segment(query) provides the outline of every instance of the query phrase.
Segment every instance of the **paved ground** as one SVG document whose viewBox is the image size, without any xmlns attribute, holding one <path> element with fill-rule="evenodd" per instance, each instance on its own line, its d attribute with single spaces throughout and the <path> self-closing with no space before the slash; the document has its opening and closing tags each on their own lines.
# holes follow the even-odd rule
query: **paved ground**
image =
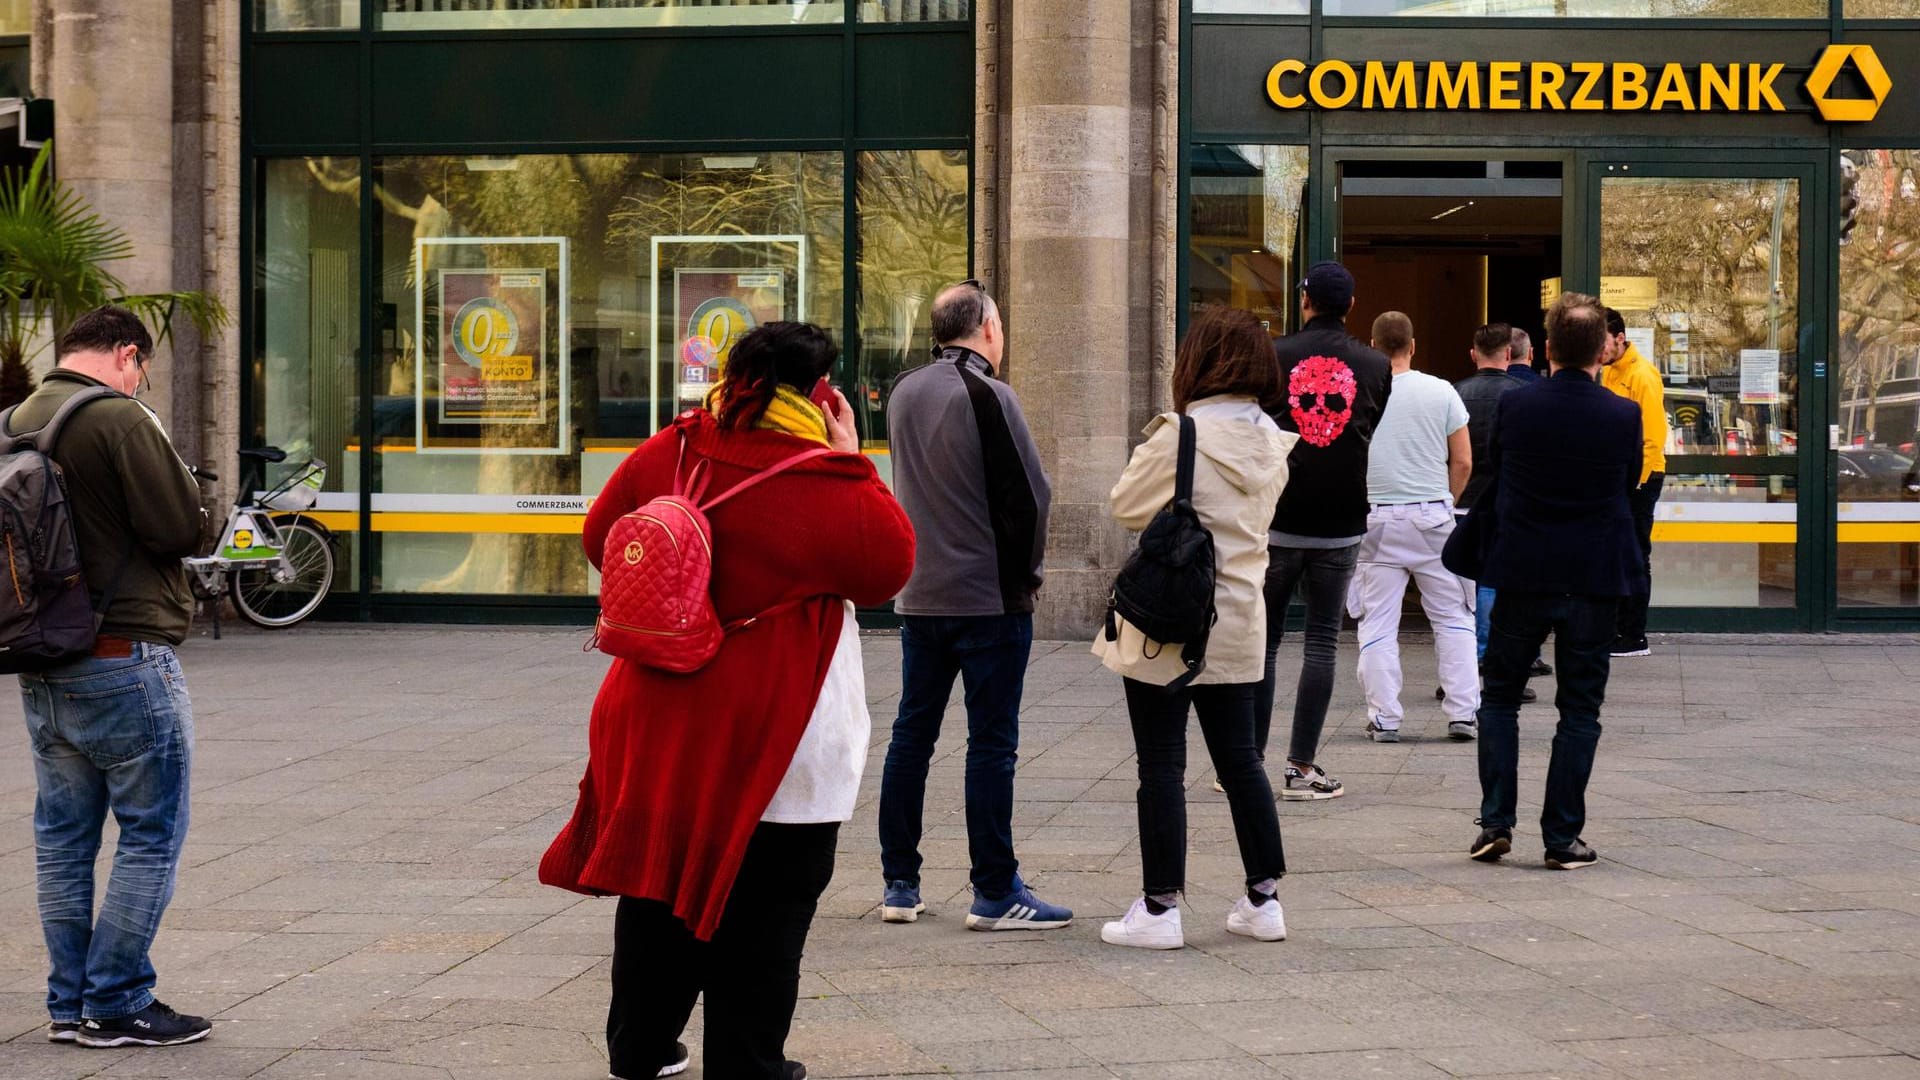
<svg viewBox="0 0 1920 1080">
<path fill-rule="evenodd" d="M 942 757 L 930 790 L 929 917 L 907 928 L 878 923 L 873 807 L 882 739 L 811 943 L 792 1052 L 818 1075 L 988 1076 L 1033 1079 L 1500 1076 L 1733 1078 L 1920 1078 L 1920 640 L 1663 638 L 1654 657 L 1617 666 L 1586 835 L 1606 861 L 1581 873 L 1551 873 L 1537 863 L 1536 804 L 1523 803 L 1517 859 L 1493 868 L 1464 859 L 1477 797 L 1472 747 L 1450 744 L 1430 698 L 1411 704 L 1406 743 L 1366 744 L 1352 675 L 1343 673 L 1324 760 L 1350 785 L 1344 800 L 1280 807 L 1293 871 L 1281 889 L 1293 937 L 1273 945 L 1228 936 L 1222 922 L 1239 875 L 1224 802 L 1193 769 L 1189 948 L 1164 955 L 1100 944 L 1098 923 L 1124 909 L 1138 885 L 1131 758 L 1118 684 L 1075 644 L 1040 648 L 1029 678 L 1017 825 L 1025 871 L 1047 896 L 1079 910 L 1070 930 L 1037 936 L 968 934 L 958 754 Z M 30 769 L 16 705 L 0 718 L 0 1041 L 0 1078 L 154 1077 L 385 1080 L 595 1080 L 606 1071 L 601 1039 L 612 906 L 541 888 L 531 867 L 568 812 L 582 763 L 585 709 L 601 666 L 576 632 L 325 628 L 193 642 L 184 651 L 199 716 L 195 819 L 179 893 L 156 950 L 165 999 L 220 1021 L 207 1044 L 164 1051 L 89 1051 L 41 1041 L 43 959 L 34 912 Z M 899 665 L 893 639 L 866 641 L 875 716 L 890 719 Z M 1526 712 L 1523 779 L 1537 793 L 1549 729 L 1546 709 Z M 1409 651 L 1410 688 L 1431 685 L 1431 652 Z"/>
</svg>

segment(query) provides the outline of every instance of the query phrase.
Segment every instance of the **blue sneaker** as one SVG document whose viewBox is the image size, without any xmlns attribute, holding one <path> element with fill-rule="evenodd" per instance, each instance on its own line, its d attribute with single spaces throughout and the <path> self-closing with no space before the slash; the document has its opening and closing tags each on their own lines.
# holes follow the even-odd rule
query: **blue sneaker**
<svg viewBox="0 0 1920 1080">
<path fill-rule="evenodd" d="M 1015 892 L 1001 900 L 991 900 L 977 895 L 965 920 L 966 925 L 970 930 L 985 931 L 1008 930 L 1041 930 L 1065 927 L 1072 920 L 1072 912 L 1068 909 L 1042 901 L 1022 882 L 1015 878 Z"/>
<path fill-rule="evenodd" d="M 888 882 L 881 905 L 881 917 L 884 922 L 897 923 L 913 923 L 925 908 L 917 885 L 904 881 Z"/>
</svg>

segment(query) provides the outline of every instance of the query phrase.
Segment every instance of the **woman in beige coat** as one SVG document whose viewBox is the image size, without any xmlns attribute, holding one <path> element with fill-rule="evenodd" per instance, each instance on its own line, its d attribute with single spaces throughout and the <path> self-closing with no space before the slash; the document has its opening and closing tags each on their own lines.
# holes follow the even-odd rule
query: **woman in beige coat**
<svg viewBox="0 0 1920 1080">
<path fill-rule="evenodd" d="M 1184 781 L 1188 708 L 1197 711 L 1203 736 L 1228 799 L 1248 886 L 1227 919 L 1228 931 L 1262 940 L 1283 940 L 1286 926 L 1275 888 L 1286 867 L 1273 795 L 1254 743 L 1254 703 L 1263 672 L 1265 614 L 1262 587 L 1267 567 L 1267 532 L 1287 474 L 1287 456 L 1298 435 L 1282 432 L 1262 409 L 1280 394 L 1279 372 L 1270 340 L 1261 325 L 1247 312 L 1212 306 L 1197 314 L 1179 347 L 1173 377 L 1174 412 L 1154 418 L 1110 497 L 1114 518 L 1129 530 L 1141 531 L 1174 496 L 1180 413 L 1192 417 L 1197 431 L 1192 503 L 1216 546 L 1215 622 L 1207 645 L 1204 670 L 1188 686 L 1168 686 L 1185 671 L 1179 643 L 1154 643 L 1122 619 L 1115 641 L 1102 634 L 1093 647 L 1108 668 L 1122 675 L 1136 745 L 1140 783 L 1137 799 L 1143 863 L 1143 895 L 1120 920 L 1104 925 L 1102 939 L 1115 945 L 1176 949 L 1185 944 L 1178 902 L 1183 889 L 1187 832 Z"/>
</svg>

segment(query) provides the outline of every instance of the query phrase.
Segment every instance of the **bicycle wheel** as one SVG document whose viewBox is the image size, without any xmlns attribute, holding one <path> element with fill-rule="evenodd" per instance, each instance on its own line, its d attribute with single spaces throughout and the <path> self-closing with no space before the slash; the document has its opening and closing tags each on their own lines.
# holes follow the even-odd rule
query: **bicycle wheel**
<svg viewBox="0 0 1920 1080">
<path fill-rule="evenodd" d="M 297 624 L 315 611 L 327 594 L 335 573 L 335 556 L 329 536 L 310 522 L 295 520 L 276 521 L 284 541 L 283 553 L 292 571 L 286 581 L 276 580 L 268 565 L 237 568 L 230 575 L 230 593 L 235 606 L 243 618 L 263 628 L 284 628 Z"/>
</svg>

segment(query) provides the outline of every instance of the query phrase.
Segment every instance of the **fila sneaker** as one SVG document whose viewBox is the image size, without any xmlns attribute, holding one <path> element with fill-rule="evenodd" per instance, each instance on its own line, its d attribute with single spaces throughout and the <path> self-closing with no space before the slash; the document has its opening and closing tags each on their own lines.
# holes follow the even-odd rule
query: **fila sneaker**
<svg viewBox="0 0 1920 1080">
<path fill-rule="evenodd" d="M 168 1046 L 194 1042 L 207 1037 L 212 1028 L 212 1023 L 202 1017 L 183 1015 L 155 999 L 139 1012 L 116 1018 L 83 1020 L 75 1040 L 82 1046 L 94 1048 L 108 1048 L 130 1046 Z"/>
</svg>

